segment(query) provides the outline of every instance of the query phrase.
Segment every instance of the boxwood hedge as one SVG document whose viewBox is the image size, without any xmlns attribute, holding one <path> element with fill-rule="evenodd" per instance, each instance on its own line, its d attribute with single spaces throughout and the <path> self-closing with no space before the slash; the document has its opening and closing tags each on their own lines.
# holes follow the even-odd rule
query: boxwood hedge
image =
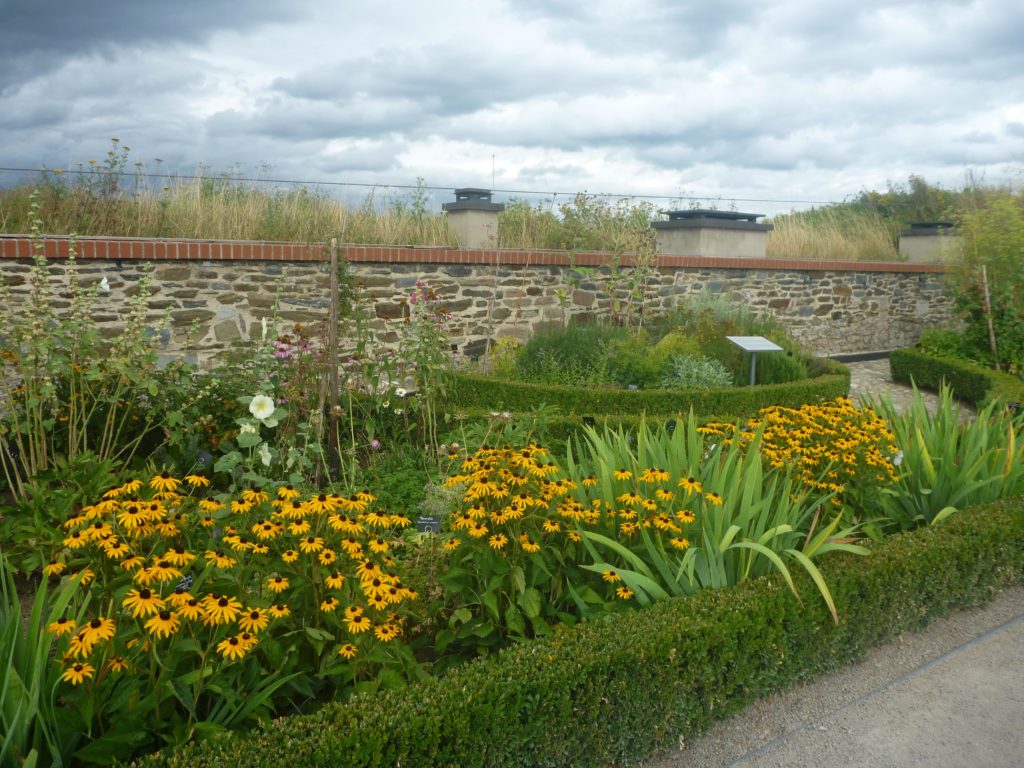
<svg viewBox="0 0 1024 768">
<path fill-rule="evenodd" d="M 655 390 L 630 390 L 574 387 L 525 383 L 481 375 L 456 374 L 446 394 L 446 408 L 525 412 L 542 403 L 564 415 L 670 415 L 686 413 L 692 408 L 699 416 L 710 414 L 731 418 L 748 416 L 767 406 L 776 405 L 795 407 L 808 403 L 822 402 L 849 393 L 849 370 L 835 361 L 820 361 L 823 372 L 814 378 L 782 384 L 705 389 Z"/>
<path fill-rule="evenodd" d="M 959 607 L 984 602 L 1004 586 L 1024 581 L 1024 499 L 1019 498 L 962 512 L 939 525 L 890 538 L 872 547 L 869 557 L 834 556 L 821 563 L 842 619 L 835 625 L 808 579 L 798 580 L 802 603 L 775 577 L 611 616 L 570 628 L 458 668 L 442 678 L 326 706 L 312 714 L 278 719 L 251 733 L 186 747 L 142 759 L 137 765 L 164 768 L 307 766 L 601 766 L 631 763 L 707 728 L 713 720 L 734 713 L 753 699 L 857 659 L 869 648 Z"/>
<path fill-rule="evenodd" d="M 933 356 L 914 348 L 898 349 L 890 353 L 890 368 L 893 381 L 909 384 L 913 381 L 918 387 L 937 391 L 945 381 L 958 398 L 976 405 L 982 405 L 993 399 L 1021 402 L 1024 398 L 1024 381 L 1015 376 L 966 361 Z"/>
</svg>

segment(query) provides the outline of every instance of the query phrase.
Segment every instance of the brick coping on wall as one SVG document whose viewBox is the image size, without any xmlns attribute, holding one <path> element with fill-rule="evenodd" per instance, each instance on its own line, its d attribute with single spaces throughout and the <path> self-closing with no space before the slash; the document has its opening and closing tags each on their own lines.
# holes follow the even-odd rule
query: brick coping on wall
<svg viewBox="0 0 1024 768">
<path fill-rule="evenodd" d="M 301 243 L 212 240 L 88 237 L 78 237 L 77 241 L 77 258 L 84 260 L 322 262 L 329 260 L 329 247 L 322 243 Z M 600 266 L 608 263 L 609 253 L 510 249 L 466 249 L 438 246 L 381 246 L 340 244 L 339 255 L 351 262 L 391 264 L 411 264 L 420 263 L 469 265 Z M 787 259 L 763 259 L 662 255 L 656 260 L 658 268 L 699 268 L 911 273 L 944 273 L 943 265 L 896 262 L 819 261 Z M 33 254 L 32 239 L 26 235 L 0 235 L 0 259 L 30 259 Z M 51 236 L 42 238 L 44 255 L 49 259 L 68 258 L 70 238 L 65 236 Z M 632 266 L 632 256 L 625 254 L 621 262 L 623 266 Z"/>
</svg>

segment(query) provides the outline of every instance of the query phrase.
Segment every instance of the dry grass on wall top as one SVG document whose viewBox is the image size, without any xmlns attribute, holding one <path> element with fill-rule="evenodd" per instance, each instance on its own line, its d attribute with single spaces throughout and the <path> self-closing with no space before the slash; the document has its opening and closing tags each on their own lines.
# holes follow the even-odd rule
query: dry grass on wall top
<svg viewBox="0 0 1024 768">
<path fill-rule="evenodd" d="M 46 174 L 36 183 L 0 191 L 0 233 L 23 234 L 29 231 L 30 196 L 35 190 L 47 232 L 85 236 L 184 238 L 294 242 L 326 242 L 332 238 L 351 243 L 389 245 L 458 246 L 458 240 L 445 213 L 440 212 L 423 184 L 403 194 L 370 194 L 357 206 L 335 198 L 320 189 L 301 186 L 267 187 L 226 177 L 167 179 L 165 186 L 151 186 L 144 177 L 122 176 L 116 181 L 99 171 L 95 177 Z M 520 200 L 510 201 L 499 219 L 498 246 L 508 248 L 630 252 L 656 215 L 650 204 L 635 200 L 610 201 L 582 194 L 555 210 Z M 898 261 L 893 224 L 875 212 L 823 210 L 776 216 L 768 240 L 767 257 L 789 259 Z"/>
<path fill-rule="evenodd" d="M 896 246 L 897 233 L 892 223 L 874 211 L 840 212 L 833 209 L 777 216 L 772 221 L 774 228 L 768 235 L 767 258 L 852 261 L 902 261 Z"/>
</svg>

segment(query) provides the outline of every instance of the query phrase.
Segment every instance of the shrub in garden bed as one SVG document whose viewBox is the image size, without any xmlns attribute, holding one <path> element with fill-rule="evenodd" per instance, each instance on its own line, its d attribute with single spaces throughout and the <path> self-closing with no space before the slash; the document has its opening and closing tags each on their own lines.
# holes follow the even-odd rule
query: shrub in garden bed
<svg viewBox="0 0 1024 768">
<path fill-rule="evenodd" d="M 795 576 L 803 605 L 774 578 L 660 603 L 644 610 L 609 616 L 524 644 L 408 688 L 328 706 L 315 713 L 264 723 L 254 734 L 184 748 L 141 760 L 136 765 L 167 768 L 236 765 L 240 768 L 321 764 L 433 766 L 589 765 L 630 764 L 696 733 L 757 697 L 855 660 L 871 647 L 959 607 L 986 602 L 1000 588 L 1024 581 L 1024 503 L 1017 497 L 875 545 L 869 558 L 835 558 L 821 566 L 835 597 L 841 623 L 834 624 L 823 607 L 810 598 L 816 589 L 807 577 Z"/>
</svg>

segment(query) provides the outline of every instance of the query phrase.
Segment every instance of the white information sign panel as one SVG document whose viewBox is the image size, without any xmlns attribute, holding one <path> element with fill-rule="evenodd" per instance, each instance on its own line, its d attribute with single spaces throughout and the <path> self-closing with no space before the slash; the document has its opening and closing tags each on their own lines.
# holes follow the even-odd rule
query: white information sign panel
<svg viewBox="0 0 1024 768">
<path fill-rule="evenodd" d="M 766 338 L 759 336 L 726 336 L 728 340 L 742 349 L 751 353 L 750 385 L 753 386 L 756 382 L 756 371 L 757 353 L 762 352 L 779 352 L 784 351 L 782 347 L 778 345 Z"/>
</svg>

